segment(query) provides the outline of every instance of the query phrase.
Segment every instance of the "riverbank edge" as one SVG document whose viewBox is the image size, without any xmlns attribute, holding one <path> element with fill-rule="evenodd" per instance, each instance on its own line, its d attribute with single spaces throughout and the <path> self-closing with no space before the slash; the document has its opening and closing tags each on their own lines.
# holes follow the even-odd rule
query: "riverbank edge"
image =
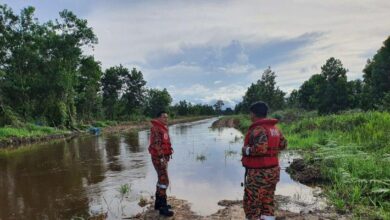
<svg viewBox="0 0 390 220">
<path fill-rule="evenodd" d="M 297 181 L 303 184 L 316 184 L 324 182 L 325 178 L 321 173 L 318 167 L 311 164 L 307 164 L 307 161 L 303 159 L 295 159 L 285 171 L 290 174 L 293 180 Z M 231 127 L 240 130 L 245 135 L 248 125 L 242 123 L 241 119 L 233 116 L 231 117 L 223 117 L 214 122 L 212 125 L 213 128 Z M 301 150 L 295 150 L 298 151 L 303 151 Z"/>
<path fill-rule="evenodd" d="M 64 139 L 65 140 L 72 139 L 76 137 L 91 135 L 88 130 L 78 131 L 62 130 L 58 130 L 58 133 L 52 134 L 22 137 L 12 136 L 0 140 L 0 149 L 4 149 L 17 148 L 27 145 L 42 143 L 47 143 L 53 141 Z M 133 131 L 138 131 L 148 129 L 150 126 L 150 122 L 146 121 L 136 122 L 128 121 L 113 126 L 101 127 L 101 134 L 116 133 L 126 132 Z M 188 117 L 183 117 L 170 120 L 169 125 L 199 121 L 216 117 L 218 116 L 190 116 Z"/>
<path fill-rule="evenodd" d="M 168 197 L 168 202 L 172 207 L 175 214 L 172 218 L 167 218 L 159 215 L 158 211 L 154 210 L 153 199 L 148 200 L 146 203 L 146 208 L 143 212 L 130 217 L 126 217 L 123 219 L 138 219 L 136 220 L 147 219 L 159 220 L 168 219 L 179 219 L 214 220 L 230 219 L 243 220 L 245 219 L 245 214 L 243 208 L 243 200 L 222 200 L 218 202 L 218 205 L 222 207 L 216 212 L 206 216 L 200 215 L 191 210 L 191 205 L 188 201 L 177 198 L 173 196 Z M 276 208 L 275 212 L 276 220 L 332 220 L 346 220 L 352 218 L 349 216 L 343 216 L 336 213 L 332 210 L 325 210 L 312 212 L 308 211 L 307 212 L 295 213 L 277 208 L 290 200 L 286 196 L 276 195 Z M 104 212 L 102 215 L 89 219 L 97 220 L 99 216 L 104 216 Z"/>
<path fill-rule="evenodd" d="M 191 219 L 205 220 L 228 219 L 245 219 L 245 215 L 243 209 L 243 204 L 242 200 L 222 200 L 218 202 L 218 205 L 222 207 L 216 212 L 210 215 L 204 216 L 198 214 L 191 210 L 191 205 L 188 201 L 177 198 L 171 195 L 168 199 L 169 204 L 171 204 L 175 213 L 175 217 L 167 219 Z M 324 209 L 311 211 L 307 210 L 302 211 L 299 213 L 295 213 L 277 208 L 283 204 L 292 202 L 289 197 L 278 195 L 275 196 L 276 206 L 275 215 L 277 220 L 306 220 L 304 219 L 317 220 L 321 219 L 325 220 L 334 219 L 341 220 L 352 219 L 351 213 L 337 213 L 333 207 L 329 205 Z M 246 128 L 245 125 L 240 124 L 240 120 L 234 117 L 226 116 L 214 121 L 211 127 L 214 129 L 229 127 L 237 129 L 244 133 Z M 159 216 L 158 211 L 154 210 L 153 205 L 153 197 L 147 203 L 150 205 L 141 213 L 130 217 L 127 219 L 166 219 L 166 218 Z"/>
<path fill-rule="evenodd" d="M 303 154 L 303 159 L 294 160 L 286 170 L 291 176 L 291 178 L 303 184 L 317 185 L 324 189 L 324 195 L 328 200 L 330 205 L 336 208 L 337 212 L 346 215 L 350 215 L 354 218 L 371 219 L 388 219 L 386 208 L 377 208 L 377 206 L 365 206 L 357 202 L 351 205 L 351 201 L 346 199 L 344 188 L 352 189 L 356 189 L 357 185 L 350 184 L 331 179 L 330 174 L 336 175 L 340 175 L 340 169 L 335 169 L 335 166 L 330 163 L 331 156 L 327 157 L 326 160 L 322 160 L 320 156 L 315 156 L 323 154 L 321 146 L 327 147 L 331 149 L 335 149 L 331 137 L 328 133 L 327 145 L 322 144 L 322 139 L 317 140 L 306 132 L 304 135 L 289 134 L 292 132 L 291 126 L 300 127 L 303 123 L 308 121 L 308 119 L 297 119 L 294 123 L 288 122 L 281 123 L 280 127 L 286 134 L 292 135 L 294 144 L 291 148 Z M 335 125 L 331 124 L 332 126 L 336 126 L 345 121 L 352 121 L 349 125 L 354 125 L 358 122 L 364 121 L 365 123 L 370 125 L 377 121 L 373 120 L 381 113 L 388 118 L 388 114 L 377 112 L 373 112 L 362 119 L 362 114 L 345 114 L 316 117 L 309 119 L 314 123 L 318 123 L 318 120 L 328 121 L 336 117 L 340 117 L 344 120 Z M 250 124 L 249 116 L 241 115 L 234 115 L 221 118 L 213 124 L 216 128 L 225 126 L 228 127 L 233 127 L 245 133 Z M 342 143 L 346 146 L 359 146 L 356 142 L 347 143 L 349 140 L 342 142 L 340 140 L 348 137 L 340 135 L 338 140 Z M 337 127 L 333 128 L 329 128 L 329 124 L 326 124 L 331 131 L 339 135 Z M 303 137 L 302 141 L 297 142 L 297 137 Z M 365 128 L 368 126 L 359 126 L 356 128 Z M 313 143 L 309 145 L 304 145 L 309 143 L 308 139 Z M 301 143 L 301 147 L 296 146 L 297 143 Z M 323 124 L 314 124 L 318 127 Z M 344 147 L 340 144 L 335 144 L 338 146 Z M 365 143 L 360 143 L 363 147 Z M 311 124 L 306 126 L 312 126 Z M 375 178 L 373 182 L 377 180 Z M 326 132 L 321 130 L 321 132 Z"/>
</svg>

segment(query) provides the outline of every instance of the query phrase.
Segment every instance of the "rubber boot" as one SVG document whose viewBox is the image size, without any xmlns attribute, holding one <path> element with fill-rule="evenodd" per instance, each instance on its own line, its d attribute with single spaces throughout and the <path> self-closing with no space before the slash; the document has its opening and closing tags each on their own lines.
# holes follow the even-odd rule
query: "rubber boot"
<svg viewBox="0 0 390 220">
<path fill-rule="evenodd" d="M 167 207 L 168 209 L 172 209 L 172 206 L 167 203 L 167 198 L 161 198 L 161 205 Z"/>
<path fill-rule="evenodd" d="M 156 193 L 155 202 L 154 209 L 157 210 L 159 210 L 161 206 L 161 200 L 160 195 L 159 197 Z"/>
<path fill-rule="evenodd" d="M 166 207 L 161 207 L 159 211 L 159 214 L 163 216 L 170 217 L 174 215 L 174 212 L 170 210 L 169 209 L 169 208 L 165 206 Z"/>
</svg>

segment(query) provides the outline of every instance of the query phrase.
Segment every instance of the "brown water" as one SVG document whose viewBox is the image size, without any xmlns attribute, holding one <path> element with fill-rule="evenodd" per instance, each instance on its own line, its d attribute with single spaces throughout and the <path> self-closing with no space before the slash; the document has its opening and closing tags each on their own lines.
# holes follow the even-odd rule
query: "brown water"
<svg viewBox="0 0 390 220">
<path fill-rule="evenodd" d="M 82 137 L 74 139 L 68 142 L 62 141 L 55 143 L 34 145 L 10 154 L 0 153 L 0 220 L 11 219 L 70 219 L 74 217 L 84 217 L 101 213 L 107 213 L 109 219 L 116 219 L 133 215 L 143 210 L 137 204 L 141 197 L 149 197 L 154 194 L 157 178 L 147 150 L 148 144 L 148 131 L 143 131 L 136 133 Z M 209 119 L 198 122 L 170 126 L 170 133 L 175 153 L 169 165 L 169 172 L 171 185 L 168 194 L 190 201 L 193 211 L 206 215 L 216 212 L 220 207 L 216 203 L 223 199 L 242 199 L 243 190 L 240 186 L 244 173 L 240 160 L 240 149 L 242 145 L 242 133 L 232 128 L 213 130 L 209 128 L 215 119 Z M 290 160 L 297 155 L 290 153 L 285 153 L 281 155 L 282 167 L 281 180 L 277 187 L 277 194 L 286 195 L 308 204 L 316 202 L 312 194 L 313 189 L 293 181 L 284 170 Z M 119 188 L 126 184 L 130 185 L 130 193 L 121 194 Z M 299 211 L 300 207 L 286 205 L 286 210 Z"/>
</svg>

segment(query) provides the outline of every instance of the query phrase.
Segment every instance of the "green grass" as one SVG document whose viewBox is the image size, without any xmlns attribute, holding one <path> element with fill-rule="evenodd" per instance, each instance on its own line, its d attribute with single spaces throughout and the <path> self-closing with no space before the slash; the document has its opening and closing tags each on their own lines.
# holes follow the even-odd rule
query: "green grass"
<svg viewBox="0 0 390 220">
<path fill-rule="evenodd" d="M 321 167 L 322 175 L 329 181 L 324 186 L 325 192 L 330 202 L 341 212 L 351 211 L 357 218 L 380 219 L 390 219 L 390 112 L 350 112 L 344 114 L 324 116 L 319 116 L 301 117 L 278 125 L 288 140 L 289 148 L 303 150 L 306 161 Z M 241 120 L 238 129 L 245 132 L 250 123 L 248 116 L 239 115 L 233 117 Z"/>
<path fill-rule="evenodd" d="M 115 121 L 105 120 L 103 121 L 96 121 L 91 124 L 92 126 L 96 127 L 105 128 L 103 127 L 113 126 L 118 124 L 119 123 Z"/>
<path fill-rule="evenodd" d="M 18 138 L 27 137 L 37 137 L 54 134 L 64 134 L 68 132 L 69 131 L 63 130 L 62 130 L 50 127 L 33 125 L 34 124 L 25 124 L 24 126 L 18 127 L 0 127 L 0 140 L 9 139 L 7 138 L 14 137 L 20 137 Z"/>
</svg>

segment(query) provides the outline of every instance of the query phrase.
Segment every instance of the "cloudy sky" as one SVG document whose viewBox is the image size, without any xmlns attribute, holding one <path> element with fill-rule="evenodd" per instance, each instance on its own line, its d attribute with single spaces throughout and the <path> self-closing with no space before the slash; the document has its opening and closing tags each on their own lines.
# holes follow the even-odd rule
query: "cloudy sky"
<svg viewBox="0 0 390 220">
<path fill-rule="evenodd" d="M 143 71 L 148 87 L 167 88 L 176 102 L 183 99 L 196 103 L 213 103 L 218 99 L 224 100 L 226 104 L 232 106 L 241 99 L 248 86 L 259 78 L 264 70 L 269 66 L 277 73 L 277 85 L 286 92 L 297 88 L 313 74 L 319 73 L 321 67 L 330 56 L 341 59 L 348 72 L 349 79 L 361 78 L 363 69 L 368 58 L 371 58 L 390 34 L 390 0 L 256 0 L 224 1 L 220 0 L 174 1 L 143 1 L 117 0 L 113 1 L 85 0 L 5 0 L 0 0 L 17 11 L 28 5 L 36 6 L 36 16 L 42 21 L 58 18 L 58 11 L 66 8 L 76 13 L 79 17 L 87 19 L 98 37 L 99 43 L 92 52 L 102 63 L 103 68 L 121 64 L 129 68 L 136 67 Z"/>
</svg>

